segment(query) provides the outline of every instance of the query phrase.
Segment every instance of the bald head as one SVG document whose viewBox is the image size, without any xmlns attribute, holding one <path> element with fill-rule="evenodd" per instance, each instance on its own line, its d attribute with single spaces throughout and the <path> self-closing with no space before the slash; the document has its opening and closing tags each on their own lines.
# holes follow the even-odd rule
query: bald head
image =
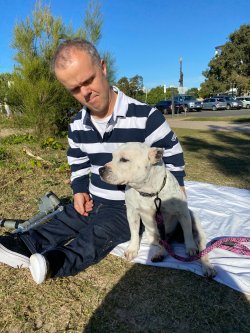
<svg viewBox="0 0 250 333">
<path fill-rule="evenodd" d="M 52 62 L 52 70 L 55 74 L 56 69 L 66 69 L 71 63 L 72 65 L 73 58 L 74 57 L 72 57 L 76 50 L 81 51 L 87 53 L 90 57 L 93 63 L 99 66 L 101 66 L 101 60 L 100 56 L 98 52 L 93 44 L 85 40 L 79 39 L 74 39 L 70 40 L 67 40 L 60 44 L 57 49 L 54 55 Z"/>
<path fill-rule="evenodd" d="M 88 42 L 80 40 L 74 40 L 72 41 L 67 41 L 60 45 L 56 52 L 53 63 L 53 70 L 57 79 L 70 93 L 76 99 L 90 111 L 92 115 L 98 118 L 104 118 L 112 114 L 116 99 L 116 95 L 109 85 L 107 78 L 107 71 L 106 64 L 100 57 L 98 53 L 92 44 Z"/>
</svg>

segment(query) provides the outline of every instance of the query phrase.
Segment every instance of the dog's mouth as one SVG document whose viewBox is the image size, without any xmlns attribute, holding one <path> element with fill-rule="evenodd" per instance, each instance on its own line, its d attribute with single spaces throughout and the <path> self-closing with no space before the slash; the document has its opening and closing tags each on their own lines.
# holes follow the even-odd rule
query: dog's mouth
<svg viewBox="0 0 250 333">
<path fill-rule="evenodd" d="M 114 185 L 123 185 L 124 183 L 118 181 L 114 176 L 114 175 L 109 167 L 105 166 L 99 168 L 99 173 L 102 180 L 107 183 Z"/>
<path fill-rule="evenodd" d="M 104 166 L 105 167 L 100 167 L 99 170 L 99 174 L 102 180 L 106 182 L 107 182 L 108 175 L 109 173 L 108 168 Z"/>
</svg>

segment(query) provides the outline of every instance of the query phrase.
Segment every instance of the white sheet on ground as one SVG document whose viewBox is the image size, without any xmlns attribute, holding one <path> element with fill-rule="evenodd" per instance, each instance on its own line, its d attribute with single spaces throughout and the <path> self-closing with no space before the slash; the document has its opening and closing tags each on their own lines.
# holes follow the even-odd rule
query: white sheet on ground
<svg viewBox="0 0 250 333">
<path fill-rule="evenodd" d="M 204 183 L 187 181 L 186 184 L 189 206 L 201 220 L 201 223 L 206 234 L 208 242 L 216 238 L 220 238 L 224 236 L 245 237 L 250 237 L 250 191 L 242 189 L 220 186 Z M 213 279 L 243 293 L 250 295 L 250 257 L 237 254 L 221 249 L 216 249 L 209 253 L 210 260 L 217 270 L 217 276 Z M 168 255 L 163 262 L 157 263 L 152 263 L 150 259 L 155 252 L 156 246 L 150 246 L 147 242 L 146 236 L 143 235 L 139 252 L 137 257 L 132 261 L 136 263 L 191 271 L 199 275 L 203 275 L 199 261 L 186 263 L 177 260 Z M 123 256 L 128 243 L 123 243 L 116 247 L 111 253 L 118 256 Z M 175 243 L 173 247 L 176 253 L 185 257 L 184 245 Z M 250 247 L 250 243 L 244 244 Z"/>
</svg>

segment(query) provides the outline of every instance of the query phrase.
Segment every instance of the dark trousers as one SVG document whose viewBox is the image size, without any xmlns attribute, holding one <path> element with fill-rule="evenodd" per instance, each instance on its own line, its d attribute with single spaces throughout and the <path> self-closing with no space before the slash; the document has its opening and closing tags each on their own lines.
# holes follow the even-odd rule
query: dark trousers
<svg viewBox="0 0 250 333">
<path fill-rule="evenodd" d="M 33 254 L 36 252 L 43 254 L 48 260 L 52 271 L 51 277 L 59 277 L 73 275 L 78 273 L 89 266 L 98 262 L 103 258 L 116 246 L 121 243 L 128 241 L 131 237 L 126 215 L 126 205 L 113 205 L 95 202 L 94 207 L 88 217 L 81 216 L 75 210 L 72 204 L 65 206 L 63 211 L 47 223 L 39 226 L 21 235 L 22 239 Z"/>
</svg>

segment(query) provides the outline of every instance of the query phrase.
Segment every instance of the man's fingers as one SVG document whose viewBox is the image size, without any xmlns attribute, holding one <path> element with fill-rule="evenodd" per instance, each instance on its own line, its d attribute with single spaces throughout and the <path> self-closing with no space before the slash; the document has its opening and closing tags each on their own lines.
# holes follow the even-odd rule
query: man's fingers
<svg viewBox="0 0 250 333">
<path fill-rule="evenodd" d="M 88 216 L 88 212 L 90 212 L 93 208 L 93 201 L 88 194 L 89 193 L 78 193 L 74 195 L 74 207 L 76 211 L 80 214 L 84 216 Z"/>
<path fill-rule="evenodd" d="M 84 194 L 79 193 L 79 194 L 74 195 L 74 207 L 77 212 L 82 215 L 84 215 L 85 211 L 85 199 L 83 195 Z"/>
<path fill-rule="evenodd" d="M 74 207 L 75 209 L 80 215 L 84 215 L 85 211 L 83 203 L 81 206 L 79 203 L 74 203 Z"/>
<path fill-rule="evenodd" d="M 92 210 L 93 206 L 93 202 L 91 199 L 89 202 L 88 200 L 85 204 L 85 208 L 87 211 Z"/>
</svg>

